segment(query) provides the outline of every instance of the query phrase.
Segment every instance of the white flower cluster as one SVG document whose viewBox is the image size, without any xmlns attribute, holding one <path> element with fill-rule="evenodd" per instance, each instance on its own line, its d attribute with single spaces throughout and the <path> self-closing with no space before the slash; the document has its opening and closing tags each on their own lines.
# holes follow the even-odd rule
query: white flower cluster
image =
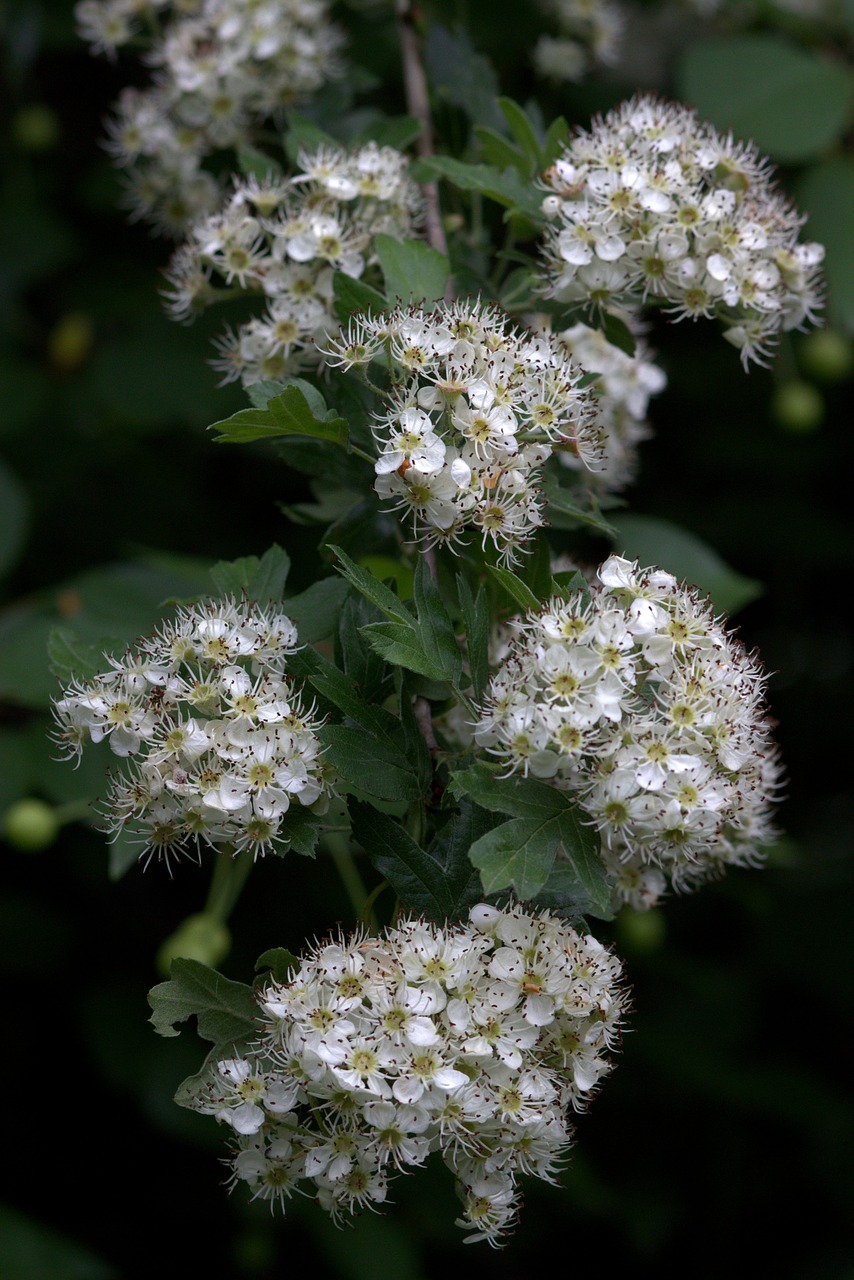
<svg viewBox="0 0 854 1280">
<path fill-rule="evenodd" d="M 392 370 L 390 408 L 373 429 L 378 449 L 375 492 L 412 516 L 416 535 L 429 545 L 455 542 L 468 527 L 479 531 L 484 545 L 491 540 L 506 563 L 513 563 L 543 519 L 536 483 L 540 468 L 553 452 L 570 451 L 589 472 L 602 467 L 607 436 L 591 392 L 578 386 L 584 373 L 550 335 L 518 331 L 497 308 L 472 300 L 437 304 L 432 311 L 406 306 L 378 316 L 360 316 L 328 347 L 326 361 L 349 369 L 380 360 Z"/>
<path fill-rule="evenodd" d="M 98 51 L 113 55 L 118 47 L 150 37 L 151 30 L 158 32 L 146 57 L 155 70 L 153 86 L 145 89 L 127 88 L 121 95 L 110 128 L 109 148 L 118 164 L 128 171 L 127 203 L 137 217 L 145 218 L 167 235 L 180 234 L 190 222 L 215 208 L 223 196 L 219 184 L 203 163 L 214 152 L 251 143 L 258 124 L 279 116 L 285 106 L 314 92 L 337 73 L 342 36 L 329 20 L 329 0 L 184 0 L 173 5 L 163 0 L 81 0 L 75 11 L 81 35 Z"/>
<path fill-rule="evenodd" d="M 817 276 L 825 252 L 819 244 L 797 242 L 804 218 L 791 207 L 772 183 L 767 162 L 760 158 L 754 145 L 723 137 L 686 107 L 636 96 L 595 122 L 590 132 L 579 132 L 545 176 L 544 213 L 552 220 L 546 231 L 544 285 L 548 295 L 567 302 L 636 307 L 653 298 L 669 303 L 677 318 L 718 317 L 728 340 L 741 350 L 742 362 L 763 361 L 778 334 L 813 320 L 822 300 Z"/>
<path fill-rule="evenodd" d="M 179 610 L 176 618 L 120 660 L 110 659 L 112 670 L 74 685 L 55 703 L 56 738 L 68 757 L 80 756 L 86 742 L 108 740 L 114 755 L 134 762 L 128 772 L 112 777 L 107 803 L 107 828 L 117 834 L 126 828 L 138 837 L 149 855 L 166 858 L 205 845 L 259 854 L 288 848 L 287 811 L 293 803 L 323 811 L 329 792 L 314 722 L 285 673 L 286 659 L 297 647 L 297 630 L 286 616 L 226 600 L 203 603 Z"/>
<path fill-rule="evenodd" d="M 625 22 L 623 8 L 611 0 L 546 0 L 545 9 L 556 22 L 559 32 L 559 36 L 542 35 L 534 46 L 533 59 L 536 72 L 544 78 L 559 83 L 579 81 L 594 66 L 611 66 L 617 63 Z"/>
<path fill-rule="evenodd" d="M 441 927 L 423 919 L 407 919 L 378 937 L 355 936 L 316 945 L 288 983 L 274 983 L 259 993 L 263 1031 L 251 1054 L 215 1062 L 189 1105 L 231 1126 L 235 1136 L 231 1183 L 246 1182 L 256 1196 L 281 1205 L 296 1190 L 307 1190 L 335 1219 L 384 1202 L 390 1177 L 421 1165 L 436 1150 L 455 1174 L 464 1211 L 459 1222 L 476 1239 L 497 1243 L 517 1215 L 520 1174 L 552 1181 L 572 1138 L 569 1111 L 580 1111 L 610 1065 L 607 1054 L 616 1041 L 625 1004 L 619 961 L 594 938 L 581 935 L 547 911 L 531 916 L 518 907 L 501 910 L 481 903 L 470 911 L 470 924 Z"/>
<path fill-rule="evenodd" d="M 491 681 L 474 738 L 513 772 L 528 773 L 574 793 L 601 835 L 601 852 L 618 900 L 642 909 L 653 905 L 668 885 L 687 889 L 721 872 L 728 865 L 754 865 L 773 836 L 771 812 L 780 781 L 780 768 L 763 707 L 765 677 L 758 663 L 717 620 L 709 602 L 665 572 L 612 556 L 599 568 L 599 585 L 566 598 L 557 597 L 521 621 L 508 655 Z"/>
<path fill-rule="evenodd" d="M 213 362 L 227 381 L 240 378 L 244 385 L 291 375 L 321 360 L 315 345 L 340 324 L 334 312 L 332 275 L 337 271 L 358 279 L 376 259 L 372 240 L 381 233 L 404 239 L 411 235 L 419 220 L 422 206 L 419 188 L 408 176 L 408 159 L 395 149 L 370 144 L 349 150 L 324 148 L 299 153 L 300 172 L 293 177 L 241 180 L 222 210 L 191 226 L 187 242 L 174 254 L 168 274 L 170 311 L 176 319 L 190 318 L 221 296 L 240 291 L 266 296 L 265 316 L 252 319 L 219 341 L 220 357 Z"/>
<path fill-rule="evenodd" d="M 615 493 L 627 487 L 636 478 L 638 462 L 638 445 L 653 434 L 646 417 L 650 397 L 662 391 L 666 384 L 666 375 L 653 361 L 642 339 L 636 338 L 634 355 L 629 355 L 609 341 L 603 333 L 581 323 L 555 334 L 555 340 L 585 371 L 601 375 L 592 387 L 606 432 L 605 456 L 601 468 L 587 481 L 597 493 Z M 561 464 L 576 469 L 579 464 L 574 455 L 563 452 L 558 455 Z"/>
</svg>

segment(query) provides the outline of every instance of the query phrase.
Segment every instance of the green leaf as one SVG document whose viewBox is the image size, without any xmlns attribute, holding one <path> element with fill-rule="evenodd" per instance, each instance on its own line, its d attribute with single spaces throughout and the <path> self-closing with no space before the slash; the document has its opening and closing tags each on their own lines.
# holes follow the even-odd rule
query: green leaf
<svg viewBox="0 0 854 1280">
<path fill-rule="evenodd" d="M 330 147 L 338 151 L 341 143 L 306 117 L 291 111 L 288 115 L 288 129 L 284 141 L 284 148 L 290 162 L 295 166 L 299 163 L 299 150 L 313 151 L 320 147 Z"/>
<path fill-rule="evenodd" d="M 490 625 L 489 608 L 486 592 L 478 587 L 473 595 L 468 583 L 462 575 L 458 575 L 456 580 L 459 600 L 466 630 L 466 649 L 474 699 L 479 699 L 487 682 L 489 671 L 489 645 Z"/>
<path fill-rule="evenodd" d="M 301 644 L 313 644 L 330 636 L 333 632 L 348 592 L 347 584 L 336 576 L 321 579 L 313 583 L 303 593 L 287 598 L 283 603 L 283 609 L 296 626 Z"/>
<path fill-rule="evenodd" d="M 243 175 L 257 177 L 260 181 L 273 177 L 280 177 L 284 174 L 281 164 L 273 158 L 244 142 L 237 148 L 237 158 L 240 171 Z"/>
<path fill-rule="evenodd" d="M 462 33 L 452 33 L 438 23 L 430 23 L 424 47 L 425 60 L 433 93 L 440 101 L 444 99 L 465 111 L 471 120 L 500 130 L 504 128 L 503 118 L 497 106 L 500 89 L 497 73 L 488 59 L 476 51 L 468 36 Z"/>
<path fill-rule="evenodd" d="M 357 801 L 351 801 L 349 805 L 354 838 L 363 848 L 374 866 L 391 884 L 406 909 L 440 919 L 451 918 L 459 912 L 461 903 L 470 898 L 472 886 L 472 868 L 459 839 L 438 846 L 436 853 L 421 848 L 397 821 L 389 816 Z"/>
<path fill-rule="evenodd" d="M 543 160 L 545 168 L 561 156 L 571 137 L 571 130 L 565 118 L 561 116 L 554 119 L 549 127 L 543 148 Z"/>
<path fill-rule="evenodd" d="M 370 704 L 360 697 L 354 686 L 352 679 L 313 649 L 306 647 L 290 656 L 288 666 L 290 673 L 309 682 L 319 696 L 339 709 L 343 714 L 364 727 L 369 733 L 382 739 L 389 746 L 400 752 L 403 748 L 403 744 L 399 721 L 381 706 Z"/>
<path fill-rule="evenodd" d="M 581 525 L 592 529 L 609 537 L 614 537 L 614 526 L 594 507 L 580 505 L 573 496 L 574 490 L 562 486 L 558 477 L 553 471 L 547 471 L 541 485 L 546 508 L 546 513 L 551 524 L 557 528 L 572 529 Z"/>
<path fill-rule="evenodd" d="M 339 579 L 349 594 L 339 620 L 335 650 L 336 660 L 360 696 L 372 704 L 382 705 L 391 689 L 391 674 L 383 660 L 370 644 L 364 630 L 366 625 L 377 620 L 379 615 L 375 606 L 361 594 L 352 591 L 344 579 Z"/>
<path fill-rule="evenodd" d="M 720 129 L 754 141 L 761 150 L 782 163 L 802 162 L 821 156 L 826 149 L 842 139 L 849 126 L 853 83 L 850 67 L 799 47 L 775 34 L 748 34 L 717 38 L 690 44 L 676 73 L 680 97 L 694 104 L 700 116 L 707 118 Z"/>
<path fill-rule="evenodd" d="M 403 151 L 420 137 L 423 130 L 422 122 L 412 116 L 400 116 L 396 117 L 379 117 L 351 139 L 352 145 L 364 144 L 371 141 L 382 147 L 391 147 L 399 151 Z"/>
<path fill-rule="evenodd" d="M 192 959 L 177 959 L 172 962 L 170 979 L 152 988 L 147 996 L 153 1012 L 149 1020 L 159 1035 L 170 1037 L 181 1034 L 176 1024 L 196 1016 L 198 1034 L 218 1048 L 246 1042 L 257 1034 L 258 1008 L 251 987 L 225 978 L 212 969 Z"/>
<path fill-rule="evenodd" d="M 557 861 L 547 879 L 536 895 L 537 903 L 554 910 L 567 911 L 580 916 L 592 915 L 599 919 L 608 921 L 613 919 L 616 913 L 611 903 L 610 887 L 607 882 L 603 865 L 597 857 L 596 862 L 601 883 L 593 897 L 577 873 L 573 865 Z"/>
<path fill-rule="evenodd" d="M 215 437 L 216 442 L 231 443 L 243 443 L 286 436 L 302 436 L 346 447 L 348 439 L 348 424 L 332 411 L 322 418 L 310 405 L 307 387 L 313 394 L 313 399 L 322 401 L 315 389 L 298 379 L 292 379 L 282 392 L 269 401 L 265 409 L 256 408 L 241 410 L 227 419 L 212 424 L 211 429 L 220 432 Z"/>
<path fill-rule="evenodd" d="M 333 286 L 336 315 L 342 324 L 346 324 L 352 314 L 379 312 L 388 308 L 389 304 L 385 296 L 373 287 L 360 280 L 349 276 L 341 272 L 334 272 L 333 277 Z"/>
<path fill-rule="evenodd" d="M 454 795 L 466 794 L 485 810 L 501 812 L 515 817 L 537 819 L 559 816 L 566 810 L 575 807 L 565 794 L 546 784 L 531 778 L 513 777 L 499 777 L 495 770 L 479 761 L 467 767 L 454 772 L 451 779 L 450 788 Z"/>
<path fill-rule="evenodd" d="M 715 551 L 694 535 L 669 522 L 657 518 L 633 514 L 620 514 L 612 518 L 615 529 L 614 550 L 630 559 L 638 559 L 642 567 L 657 565 L 708 594 L 718 609 L 732 614 L 760 596 L 764 589 L 761 583 L 741 575 L 727 565 Z"/>
<path fill-rule="evenodd" d="M 540 606 L 540 601 L 524 582 L 508 569 L 499 566 L 487 565 L 488 572 L 498 583 L 506 594 L 523 610 L 538 610 Z"/>
<path fill-rule="evenodd" d="M 383 802 L 412 802 L 421 799 L 423 788 L 416 770 L 407 758 L 402 732 L 395 744 L 386 737 L 379 737 L 358 726 L 327 725 L 318 730 L 318 736 L 326 749 L 324 759 L 335 771 L 344 785 Z"/>
<path fill-rule="evenodd" d="M 385 615 L 405 625 L 413 626 L 412 616 L 406 607 L 391 590 L 374 575 L 357 564 L 338 547 L 330 544 L 329 549 L 336 558 L 336 567 L 340 573 Z"/>
<path fill-rule="evenodd" d="M 414 582 L 416 617 L 408 613 L 404 621 L 379 622 L 367 625 L 364 630 L 374 648 L 391 664 L 401 666 L 434 680 L 458 683 L 462 668 L 462 658 L 449 615 L 429 569 L 426 559 L 422 557 L 418 562 Z"/>
<path fill-rule="evenodd" d="M 470 852 L 471 860 L 480 870 L 485 892 L 492 893 L 513 886 L 521 898 L 532 898 L 545 885 L 558 858 L 566 861 L 587 902 L 600 912 L 609 910 L 610 895 L 603 866 L 598 856 L 599 841 L 594 829 L 580 818 L 581 810 L 569 796 L 532 779 L 499 779 L 480 763 L 454 776 L 452 788 L 465 790 L 483 807 L 516 815 L 512 820 L 495 827 L 475 841 Z"/>
<path fill-rule="evenodd" d="M 260 955 L 255 964 L 255 973 L 268 972 L 277 983 L 284 984 L 290 981 L 300 966 L 300 959 L 284 947 L 276 947 L 267 950 Z"/>
<path fill-rule="evenodd" d="M 400 720 L 406 743 L 407 758 L 411 761 L 419 781 L 422 795 L 427 793 L 433 780 L 433 761 L 415 711 L 415 700 L 412 687 L 415 682 L 412 676 L 404 672 L 399 672 L 399 694 Z"/>
<path fill-rule="evenodd" d="M 471 862 L 480 870 L 485 893 L 492 894 L 512 886 L 522 901 L 533 897 L 549 877 L 561 843 L 560 819 L 556 817 L 535 819 L 513 819 L 493 829 L 474 843 L 470 851 Z"/>
<path fill-rule="evenodd" d="M 272 545 L 260 559 L 255 556 L 243 557 L 231 562 L 220 561 L 210 569 L 211 577 L 220 595 L 227 596 L 244 597 L 261 605 L 272 602 L 281 603 L 290 567 L 290 558 L 286 551 L 277 545 Z"/>
<path fill-rule="evenodd" d="M 444 297 L 450 269 L 447 257 L 424 242 L 412 240 L 400 241 L 388 235 L 380 234 L 375 237 L 374 244 L 383 273 L 388 297 L 405 302 L 435 301 Z"/>
<path fill-rule="evenodd" d="M 498 98 L 498 105 L 509 127 L 511 132 L 530 162 L 531 170 L 544 167 L 544 159 L 542 150 L 534 128 L 521 106 L 511 99 L 506 97 Z"/>
<path fill-rule="evenodd" d="M 827 302 L 828 320 L 854 335 L 854 213 L 854 160 L 849 156 L 836 156 L 810 169 L 799 184 L 797 195 L 799 207 L 810 214 L 806 234 L 826 247 L 825 273 L 828 285 Z"/>
<path fill-rule="evenodd" d="M 438 177 L 445 178 L 460 189 L 480 192 L 512 211 L 517 210 L 537 226 L 544 222 L 541 207 L 542 194 L 528 179 L 524 179 L 515 167 L 502 170 L 490 165 L 470 164 L 448 156 L 424 157 L 420 162 L 424 170 Z"/>
<path fill-rule="evenodd" d="M 531 169 L 528 159 L 507 138 L 491 129 L 481 126 L 475 126 L 475 133 L 479 141 L 483 158 L 487 165 L 494 166 L 501 170 L 511 167 L 516 168 L 523 177 L 530 177 Z"/>
</svg>

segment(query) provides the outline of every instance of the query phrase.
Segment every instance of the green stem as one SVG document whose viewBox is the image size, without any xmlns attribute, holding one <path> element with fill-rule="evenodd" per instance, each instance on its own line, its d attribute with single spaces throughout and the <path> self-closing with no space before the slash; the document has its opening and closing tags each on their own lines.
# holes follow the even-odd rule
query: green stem
<svg viewBox="0 0 854 1280">
<path fill-rule="evenodd" d="M 361 914 L 361 917 L 369 931 L 373 930 L 373 908 L 376 901 L 382 892 L 386 889 L 391 887 L 390 882 L 386 879 L 378 884 L 365 901 Z"/>
<path fill-rule="evenodd" d="M 56 807 L 54 815 L 61 826 L 73 822 L 83 820 L 92 816 L 92 808 L 89 800 L 76 800 Z"/>
<path fill-rule="evenodd" d="M 235 906 L 253 865 L 253 855 L 245 850 L 235 856 L 229 849 L 225 848 L 217 856 L 204 910 L 204 914 L 224 924 L 227 920 Z"/>
<path fill-rule="evenodd" d="M 324 833 L 324 843 L 332 859 L 354 912 L 357 917 L 363 916 L 368 895 L 354 858 L 349 840 L 335 831 L 329 830 Z"/>
</svg>

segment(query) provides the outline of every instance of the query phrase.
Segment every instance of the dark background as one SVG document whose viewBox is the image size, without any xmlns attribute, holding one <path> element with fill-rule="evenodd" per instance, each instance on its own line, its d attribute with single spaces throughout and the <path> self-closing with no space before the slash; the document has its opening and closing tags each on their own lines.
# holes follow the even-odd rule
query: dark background
<svg viewBox="0 0 854 1280">
<path fill-rule="evenodd" d="M 202 1046 L 190 1033 L 160 1040 L 146 1022 L 157 947 L 204 898 L 203 877 L 195 867 L 137 869 L 111 884 L 103 838 L 77 822 L 37 855 L 1 844 L 0 963 L 4 980 L 6 1149 L 0 1196 L 0 1273 L 9 1280 L 136 1280 L 162 1270 L 265 1279 L 307 1264 L 313 1276 L 406 1280 L 487 1269 L 498 1280 L 540 1276 L 547 1265 L 644 1276 L 685 1269 L 698 1278 L 751 1267 L 805 1280 L 844 1280 L 854 1275 L 849 1218 L 852 1200 L 851 767 L 852 763 L 851 508 L 851 383 L 820 384 L 825 420 L 811 432 L 783 428 L 770 409 L 776 387 L 798 369 L 799 343 L 788 343 L 775 372 L 743 370 L 710 327 L 656 323 L 650 336 L 671 381 L 651 410 L 657 437 L 644 447 L 642 477 L 630 496 L 631 511 L 670 519 L 703 538 L 737 571 L 764 584 L 764 593 L 733 620 L 773 673 L 769 695 L 789 778 L 779 820 L 786 833 L 763 871 L 733 873 L 694 896 L 673 898 L 659 914 L 597 929 L 626 959 L 634 1007 L 615 1072 L 578 1126 L 575 1155 L 559 1189 L 531 1186 L 518 1231 L 503 1252 L 461 1247 L 450 1178 L 441 1168 L 395 1182 L 393 1211 L 337 1232 L 308 1201 L 295 1201 L 285 1223 L 221 1187 L 221 1133 L 171 1103 L 175 1085 L 199 1064 Z M 85 793 L 90 780 L 48 761 L 46 710 L 54 688 L 43 646 L 52 624 L 80 620 L 109 634 L 116 612 L 144 619 L 162 596 L 197 591 L 211 560 L 261 553 L 276 540 L 292 549 L 294 585 L 307 585 L 318 567 L 310 537 L 290 529 L 276 504 L 302 496 L 301 480 L 269 465 L 261 449 L 215 446 L 204 428 L 244 404 L 239 390 L 218 388 L 206 361 L 217 318 L 186 330 L 164 318 L 156 291 L 169 248 L 117 212 L 118 181 L 99 145 L 107 106 L 140 68 L 91 59 L 75 39 L 68 4 L 12 0 L 5 19 L 6 72 L 0 205 L 0 446 L 4 544 L 0 643 L 0 809 L 28 794 L 59 802 Z M 269 860 L 252 879 L 232 919 L 236 945 L 223 970 L 246 981 L 258 952 L 320 934 L 349 911 L 336 883 L 297 858 Z M 522 101 L 535 87 L 497 31 L 536 14 L 506 4 L 469 8 L 506 90 Z M 403 110 L 388 22 L 357 20 L 354 50 L 382 80 L 392 113 Z M 554 97 L 551 105 L 579 122 L 633 88 L 617 80 Z"/>
</svg>

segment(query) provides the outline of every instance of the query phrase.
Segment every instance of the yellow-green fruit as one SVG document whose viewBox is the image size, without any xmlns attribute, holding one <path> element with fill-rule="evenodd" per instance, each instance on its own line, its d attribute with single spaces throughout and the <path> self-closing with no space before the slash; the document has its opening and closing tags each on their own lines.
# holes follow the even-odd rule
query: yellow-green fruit
<svg viewBox="0 0 854 1280">
<path fill-rule="evenodd" d="M 822 382 L 835 383 L 843 381 L 854 373 L 854 344 L 849 337 L 837 330 L 828 329 L 813 332 L 800 343 L 799 352 L 801 366 L 806 374 Z"/>
<path fill-rule="evenodd" d="M 61 825 L 54 808 L 45 802 L 37 799 L 25 799 L 14 803 L 6 813 L 3 824 L 3 834 L 7 842 L 16 849 L 26 852 L 36 852 L 44 850 L 54 843 Z"/>
<path fill-rule="evenodd" d="M 771 403 L 771 412 L 778 425 L 791 433 L 806 433 L 816 430 L 824 419 L 825 405 L 823 396 L 812 384 L 796 380 L 791 380 L 781 385 L 775 393 Z"/>
<path fill-rule="evenodd" d="M 158 969 L 164 976 L 169 976 L 172 961 L 179 958 L 193 959 L 210 967 L 216 967 L 229 953 L 231 946 L 231 935 L 225 924 L 203 913 L 188 916 L 173 934 L 163 942 L 157 953 L 156 961 Z"/>
</svg>

